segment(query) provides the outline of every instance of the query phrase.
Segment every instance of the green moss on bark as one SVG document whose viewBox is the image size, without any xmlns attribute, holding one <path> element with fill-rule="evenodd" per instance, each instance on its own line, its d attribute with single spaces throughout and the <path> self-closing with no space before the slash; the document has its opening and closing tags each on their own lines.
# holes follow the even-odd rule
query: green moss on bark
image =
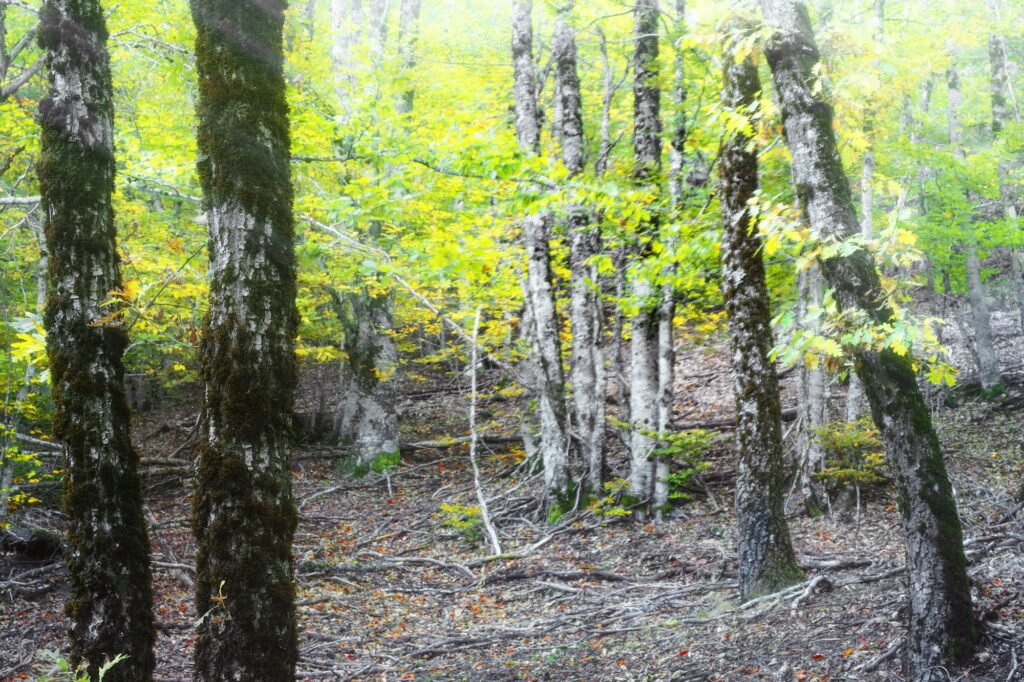
<svg viewBox="0 0 1024 682">
<path fill-rule="evenodd" d="M 210 220 L 211 300 L 200 349 L 210 429 L 208 443 L 201 451 L 194 502 L 194 528 L 197 539 L 197 610 L 203 618 L 196 644 L 196 680 L 282 681 L 294 679 L 297 645 L 291 542 L 297 522 L 291 488 L 291 463 L 288 449 L 296 374 L 294 342 L 298 322 L 293 239 L 292 190 L 290 181 L 288 112 L 283 71 L 282 31 L 285 3 L 280 0 L 192 0 L 191 7 L 197 30 L 196 58 L 199 81 L 198 171 Z"/>
<path fill-rule="evenodd" d="M 55 410 L 54 433 L 67 445 L 63 503 L 69 519 L 67 560 L 71 581 L 67 611 L 70 621 L 70 660 L 94 675 L 106 659 L 120 654 L 128 657 L 107 674 L 106 680 L 140 682 L 152 679 L 154 631 L 149 546 L 142 504 L 137 455 L 130 442 L 128 408 L 123 389 L 122 357 L 128 339 L 109 307 L 101 307 L 110 292 L 121 286 L 112 201 L 114 169 L 112 88 L 103 11 L 98 0 L 71 0 L 44 3 L 40 15 L 39 44 L 46 52 L 51 94 L 40 103 L 41 153 L 37 169 L 46 219 L 44 231 L 49 255 L 45 320 Z"/>
</svg>

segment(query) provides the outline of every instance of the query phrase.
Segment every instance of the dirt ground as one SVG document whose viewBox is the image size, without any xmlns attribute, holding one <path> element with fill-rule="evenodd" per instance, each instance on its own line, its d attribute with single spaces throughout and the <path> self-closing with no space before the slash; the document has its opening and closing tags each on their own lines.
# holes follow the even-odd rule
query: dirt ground
<svg viewBox="0 0 1024 682">
<path fill-rule="evenodd" d="M 722 429 L 691 501 L 660 523 L 602 519 L 583 508 L 548 526 L 537 511 L 539 481 L 528 474 L 516 443 L 484 448 L 483 478 L 504 554 L 496 557 L 477 533 L 448 526 L 440 504 L 476 504 L 465 444 L 408 447 L 397 470 L 356 479 L 339 474 L 336 446 L 297 445 L 294 486 L 302 521 L 295 539 L 301 638 L 300 680 L 716 680 L 899 680 L 905 617 L 903 551 L 898 515 L 890 495 L 882 493 L 864 500 L 859 512 L 814 518 L 794 514 L 790 528 L 807 581 L 785 592 L 744 605 L 737 598 L 730 481 L 736 464 L 730 431 Z M 985 624 L 985 636 L 968 668 L 949 672 L 950 680 L 1024 681 L 1024 511 L 1013 499 L 1021 480 L 1024 412 L 969 400 L 937 417 L 963 517 L 977 609 Z M 149 465 L 146 484 L 157 592 L 158 680 L 189 680 L 195 617 L 191 594 L 193 547 L 189 529 L 189 439 L 194 437 L 195 401 L 186 397 L 135 419 L 136 444 Z M 0 680 L 43 679 L 52 667 L 47 652 L 63 650 L 67 574 L 62 562 L 28 564 L 11 555 L 0 559 Z M 464 377 L 453 373 L 403 388 L 403 443 L 467 435 Z M 680 357 L 678 420 L 693 421 L 729 416 L 728 369 L 719 353 L 697 348 Z M 514 434 L 519 407 L 491 382 L 480 402 L 484 433 Z M 22 514 L 18 522 L 60 529 L 60 513 L 39 506 Z M 611 460 L 626 466 L 620 452 Z"/>
</svg>

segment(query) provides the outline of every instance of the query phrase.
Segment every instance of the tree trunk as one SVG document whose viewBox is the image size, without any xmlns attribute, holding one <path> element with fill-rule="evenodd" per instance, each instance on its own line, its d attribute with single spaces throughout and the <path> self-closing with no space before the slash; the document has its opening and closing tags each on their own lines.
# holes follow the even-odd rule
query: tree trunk
<svg viewBox="0 0 1024 682">
<path fill-rule="evenodd" d="M 828 419 L 826 395 L 828 378 L 817 357 L 812 365 L 806 358 L 801 358 L 798 369 L 798 403 L 799 427 L 797 439 L 797 464 L 794 482 L 795 495 L 791 501 L 801 504 L 810 515 L 819 515 L 828 505 L 826 491 L 815 475 L 824 467 L 826 454 L 819 442 L 817 430 L 826 426 Z M 819 315 L 810 316 L 811 308 L 817 309 L 823 304 L 824 289 L 821 271 L 818 266 L 812 265 L 798 276 L 798 295 L 797 328 L 816 335 L 821 333 L 821 324 Z"/>
<path fill-rule="evenodd" d="M 571 372 L 575 426 L 579 438 L 580 450 L 587 467 L 589 487 L 598 495 L 602 490 L 605 467 L 604 443 L 605 399 L 605 375 L 602 342 L 602 312 L 598 289 L 600 280 L 597 268 L 592 259 L 600 252 L 601 242 L 599 227 L 594 224 L 591 214 L 581 206 L 571 206 L 568 210 L 568 228 L 571 278 L 570 293 L 570 319 L 572 334 L 572 365 Z M 583 173 L 585 165 L 582 108 L 574 32 L 568 20 L 573 3 L 567 3 L 560 8 L 552 47 L 555 63 L 556 90 L 562 113 L 559 134 L 563 163 L 573 176 Z"/>
<path fill-rule="evenodd" d="M 965 248 L 965 265 L 969 298 L 973 323 L 975 352 L 978 363 L 979 378 L 984 391 L 991 391 L 1001 384 L 998 362 L 994 347 L 990 313 L 986 297 L 985 287 L 981 277 L 981 265 L 972 228 L 972 234 L 968 235 L 969 242 Z M 965 157 L 962 147 L 962 129 L 960 111 L 962 96 L 959 73 L 955 66 L 951 66 L 947 72 L 948 104 L 948 122 L 949 140 L 955 157 L 962 161 Z"/>
<path fill-rule="evenodd" d="M 682 43 L 686 27 L 686 0 L 676 0 L 673 35 L 676 56 L 674 61 L 672 97 L 673 101 L 669 179 L 669 192 L 673 217 L 677 220 L 681 219 L 686 197 L 686 144 L 687 140 L 685 63 Z M 674 320 L 676 309 L 674 278 L 677 265 L 675 261 L 676 239 L 674 235 L 667 240 L 666 251 L 669 261 L 663 266 L 661 296 L 658 313 L 658 407 L 657 432 L 662 437 L 672 429 L 675 380 Z M 655 465 L 654 506 L 659 516 L 669 503 L 670 488 L 671 460 L 668 456 L 659 456 Z M 662 440 L 661 447 L 668 445 Z"/>
<path fill-rule="evenodd" d="M 411 83 L 412 73 L 416 65 L 416 44 L 418 36 L 418 24 L 422 0 L 401 0 L 400 19 L 399 51 L 402 62 L 403 76 L 411 82 L 402 93 L 398 105 L 399 114 L 407 114 L 412 112 L 415 98 L 415 90 Z"/>
<path fill-rule="evenodd" d="M 1001 378 L 997 356 L 994 347 L 991 325 L 991 317 L 985 291 L 985 287 L 981 277 L 981 265 L 976 246 L 972 243 L 966 246 L 965 264 L 970 305 L 973 323 L 975 348 L 981 385 L 983 390 L 990 391 L 1001 385 Z"/>
<path fill-rule="evenodd" d="M 569 444 L 566 419 L 564 375 L 562 367 L 560 329 L 552 284 L 549 241 L 552 227 L 552 217 L 546 214 L 526 217 L 522 225 L 522 237 L 527 259 L 527 269 L 524 290 L 524 303 L 530 323 L 528 330 L 532 351 L 528 360 L 534 365 L 525 374 L 536 382 L 531 389 L 537 404 L 537 423 L 540 457 L 544 467 L 545 505 L 549 508 L 567 495 L 569 484 L 568 456 Z M 514 68 L 514 88 L 517 136 L 522 153 L 529 155 L 537 154 L 540 143 L 540 128 L 535 69 L 532 45 L 532 2 L 527 0 L 514 2 L 512 49 Z M 526 430 L 533 428 L 528 419 Z"/>
<path fill-rule="evenodd" d="M 46 0 L 40 12 L 39 39 L 47 60 L 49 92 L 40 104 L 41 154 L 37 170 L 45 219 L 49 291 L 45 314 L 53 398 L 55 403 L 54 432 L 65 448 L 64 506 L 68 517 L 67 560 L 70 575 L 69 620 L 70 660 L 75 667 L 82 663 L 93 677 L 106 659 L 120 653 L 129 657 L 109 671 L 106 680 L 142 682 L 153 678 L 155 637 L 149 542 L 145 523 L 137 454 L 130 441 L 128 408 L 123 387 L 123 353 L 128 341 L 120 316 L 113 313 L 106 300 L 122 287 L 112 201 L 114 186 L 113 94 L 104 14 L 99 0 Z"/>
<path fill-rule="evenodd" d="M 355 463 L 363 467 L 370 465 L 378 456 L 399 453 L 397 401 L 394 379 L 398 363 L 398 355 L 394 340 L 393 293 L 380 278 L 373 286 L 332 292 L 334 308 L 343 329 L 342 345 L 346 353 L 341 367 L 342 401 L 338 418 L 338 431 L 352 450 Z M 379 68 L 383 58 L 388 2 L 371 0 L 364 10 L 363 0 L 332 0 L 335 26 L 332 49 L 332 67 L 339 106 L 351 114 L 350 102 L 358 95 L 360 85 L 354 50 L 365 33 L 370 42 L 370 53 L 374 68 Z M 419 0 L 404 0 L 402 5 L 400 50 L 406 67 L 412 67 L 415 23 L 419 10 Z M 413 91 L 411 87 L 401 97 L 396 105 L 400 113 L 412 111 Z M 372 221 L 365 237 L 374 246 L 380 238 L 380 225 Z M 364 95 L 373 96 L 377 85 L 369 86 L 373 78 L 366 78 L 363 83 Z M 402 110 L 407 102 L 410 108 Z"/>
<path fill-rule="evenodd" d="M 291 185 L 289 163 L 289 127 L 283 68 L 282 35 L 285 3 L 271 3 L 255 8 L 252 3 L 233 0 L 191 0 L 196 32 L 196 63 L 199 81 L 198 122 L 199 176 L 208 218 L 210 301 L 200 349 L 208 426 L 207 440 L 199 455 L 194 505 L 194 529 L 197 545 L 197 612 L 200 617 L 195 648 L 195 680 L 225 680 L 281 682 L 294 680 L 297 652 L 292 546 L 297 517 L 292 495 L 289 435 L 296 381 L 295 339 L 298 322 Z"/>
<path fill-rule="evenodd" d="M 365 467 L 382 455 L 396 455 L 399 451 L 399 439 L 394 376 L 399 361 L 395 344 L 387 330 L 393 329 L 393 296 L 391 292 L 374 293 L 365 288 L 359 292 L 334 293 L 335 312 L 342 324 L 344 337 L 343 346 L 346 355 L 344 383 L 344 400 L 339 431 L 350 446 L 356 462 Z"/>
<path fill-rule="evenodd" d="M 540 381 L 536 393 L 539 421 L 540 454 L 544 467 L 545 494 L 546 504 L 550 506 L 566 495 L 569 483 L 568 458 L 569 441 L 566 431 L 566 415 L 564 397 L 564 378 L 561 356 L 560 329 L 554 303 L 549 252 L 551 219 L 549 215 L 528 217 L 523 224 L 524 239 L 527 255 L 527 273 L 526 288 L 532 321 L 532 342 L 538 370 L 535 376 Z"/>
<path fill-rule="evenodd" d="M 654 498 L 656 478 L 655 452 L 658 446 L 659 346 L 659 311 L 662 292 L 656 289 L 645 272 L 634 273 L 629 293 L 638 305 L 638 312 L 633 315 L 630 347 L 631 363 L 630 414 L 631 492 L 637 499 L 650 505 Z M 638 0 L 634 8 L 634 176 L 639 184 L 654 184 L 661 169 L 661 135 L 659 70 L 658 65 L 659 43 L 659 8 L 657 0 Z M 653 220 L 648 224 L 640 226 L 639 238 L 641 243 L 637 264 L 650 257 L 650 244 L 657 236 L 657 221 Z"/>
<path fill-rule="evenodd" d="M 778 380 L 771 354 L 773 344 L 770 303 L 756 222 L 751 219 L 748 205 L 758 189 L 758 157 L 749 137 L 740 132 L 724 143 L 719 157 L 720 197 L 723 217 L 722 254 L 722 288 L 728 319 L 737 414 L 738 473 L 735 492 L 738 535 L 740 595 L 746 600 L 770 593 L 801 580 L 803 575 L 796 562 L 783 507 L 785 477 Z M 750 57 L 736 59 L 734 41 L 730 40 L 725 49 L 722 98 L 724 107 L 745 116 L 757 102 L 761 89 L 757 68 Z"/>
<path fill-rule="evenodd" d="M 855 361 L 895 479 L 906 543 L 909 596 L 909 629 L 905 674 L 910 680 L 927 681 L 947 678 L 941 667 L 969 657 L 980 635 L 972 608 L 966 560 L 963 550 L 962 529 L 939 443 L 910 358 L 888 349 L 880 351 L 868 349 L 856 352 Z M 824 238 L 847 239 L 859 231 L 850 188 L 842 167 L 832 126 L 833 108 L 815 89 L 815 71 L 819 57 L 805 6 L 792 0 L 761 0 L 768 24 L 776 30 L 766 45 L 766 53 L 780 97 L 785 135 L 792 153 L 799 196 L 810 223 Z M 891 321 L 893 313 L 885 304 L 879 277 L 870 254 L 860 249 L 847 256 L 832 257 L 821 264 L 841 309 L 861 309 L 877 324 Z"/>
<path fill-rule="evenodd" d="M 532 0 L 516 0 L 513 4 L 513 20 L 512 51 L 514 71 L 514 94 L 515 127 L 520 149 L 528 153 L 538 153 L 540 149 L 540 127 L 535 68 L 533 56 Z"/>
</svg>

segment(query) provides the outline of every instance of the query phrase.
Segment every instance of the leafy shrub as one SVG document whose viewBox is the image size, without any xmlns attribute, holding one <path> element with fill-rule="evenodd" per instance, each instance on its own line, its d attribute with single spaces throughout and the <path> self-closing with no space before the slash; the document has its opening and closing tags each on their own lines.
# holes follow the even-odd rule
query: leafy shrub
<svg viewBox="0 0 1024 682">
<path fill-rule="evenodd" d="M 668 477 L 669 491 L 669 499 L 672 503 L 680 504 L 690 500 L 689 489 L 695 476 L 709 468 L 710 464 L 702 459 L 712 446 L 715 437 L 709 432 L 698 428 L 661 435 L 661 442 L 665 444 L 653 453 L 656 457 L 670 460 L 670 473 Z"/>
<path fill-rule="evenodd" d="M 483 522 L 480 507 L 475 505 L 464 505 L 456 503 L 441 503 L 440 508 L 440 513 L 434 516 L 441 518 L 444 526 L 453 529 L 468 542 L 476 544 L 483 540 Z"/>
<path fill-rule="evenodd" d="M 826 452 L 826 466 L 814 476 L 827 484 L 832 492 L 853 488 L 859 492 L 861 488 L 881 488 L 890 482 L 886 474 L 886 458 L 882 448 L 880 434 L 869 417 L 853 422 L 834 422 L 814 430 L 817 441 Z"/>
</svg>

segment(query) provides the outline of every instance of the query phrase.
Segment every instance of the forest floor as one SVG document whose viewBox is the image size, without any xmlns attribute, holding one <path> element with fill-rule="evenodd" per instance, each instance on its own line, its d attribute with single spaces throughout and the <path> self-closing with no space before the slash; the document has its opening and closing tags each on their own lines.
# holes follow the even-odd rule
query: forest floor
<svg viewBox="0 0 1024 682">
<path fill-rule="evenodd" d="M 899 680 L 905 618 L 903 556 L 899 518 L 890 493 L 867 495 L 859 511 L 813 518 L 794 513 L 790 528 L 807 581 L 775 596 L 743 604 L 736 593 L 731 488 L 736 453 L 728 429 L 722 431 L 691 501 L 660 523 L 600 518 L 584 508 L 549 526 L 537 512 L 538 480 L 527 473 L 515 443 L 483 449 L 483 480 L 505 555 L 496 558 L 477 532 L 450 527 L 440 504 L 477 504 L 465 444 L 437 442 L 407 448 L 397 469 L 356 479 L 338 473 L 337 447 L 298 445 L 293 488 L 302 519 L 295 541 L 301 656 L 298 679 L 393 680 L 883 680 Z M 1021 480 L 1024 413 L 985 402 L 968 402 L 937 417 L 962 512 L 977 610 L 985 620 L 985 636 L 970 666 L 948 678 L 1000 682 L 1024 679 L 1024 510 L 1012 500 Z M 192 600 L 193 546 L 189 529 L 188 441 L 194 437 L 194 399 L 136 418 L 136 446 L 151 465 L 146 486 L 157 590 L 158 680 L 188 681 L 196 615 Z M 52 666 L 46 652 L 64 650 L 67 573 L 61 561 L 33 564 L 0 555 L 0 680 L 43 679 Z M 455 374 L 403 385 L 403 443 L 467 436 L 465 376 Z M 732 412 L 725 355 L 700 348 L 680 357 L 678 420 L 721 420 Z M 479 404 L 486 434 L 513 434 L 519 405 L 487 381 Z M 60 515 L 41 506 L 22 514 L 22 521 L 59 529 Z M 160 462 L 176 451 L 180 464 Z"/>
</svg>

